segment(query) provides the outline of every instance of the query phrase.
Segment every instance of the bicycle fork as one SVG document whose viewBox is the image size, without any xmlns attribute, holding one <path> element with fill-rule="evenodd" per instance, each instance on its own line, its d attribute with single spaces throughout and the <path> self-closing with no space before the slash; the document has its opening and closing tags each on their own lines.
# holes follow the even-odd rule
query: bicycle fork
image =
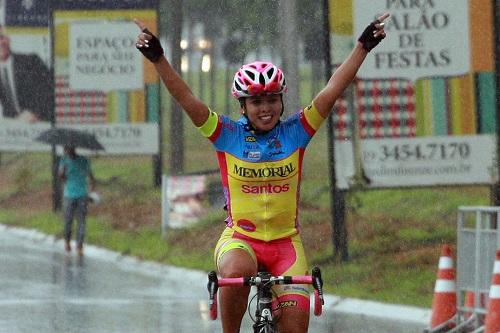
<svg viewBox="0 0 500 333">
<path fill-rule="evenodd" d="M 257 293 L 258 293 L 257 297 L 258 301 L 257 306 L 255 313 L 256 320 L 253 326 L 255 332 L 274 332 L 275 327 L 275 323 L 273 319 L 272 308 L 272 292 L 269 286 L 264 282 L 262 288 L 258 288 Z M 270 273 L 259 273 L 260 278 L 265 281 L 270 279 Z"/>
</svg>

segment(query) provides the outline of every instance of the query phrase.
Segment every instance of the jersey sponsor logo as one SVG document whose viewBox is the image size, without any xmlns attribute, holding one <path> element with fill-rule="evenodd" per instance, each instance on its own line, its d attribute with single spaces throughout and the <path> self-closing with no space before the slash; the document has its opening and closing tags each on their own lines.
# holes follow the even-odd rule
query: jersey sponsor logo
<svg viewBox="0 0 500 333">
<path fill-rule="evenodd" d="M 272 156 L 276 156 L 282 154 L 284 154 L 284 152 L 280 150 L 278 151 L 270 152 L 269 155 Z"/>
<path fill-rule="evenodd" d="M 286 291 L 293 291 L 295 292 L 308 294 L 309 293 L 308 289 L 304 287 L 301 285 L 285 285 L 284 287 L 283 285 L 283 290 Z"/>
<path fill-rule="evenodd" d="M 255 137 L 251 136 L 246 136 L 245 138 L 245 142 L 255 142 L 257 141 Z"/>
<path fill-rule="evenodd" d="M 285 152 L 281 149 L 283 146 L 281 142 L 278 138 L 275 138 L 268 141 L 268 146 L 270 147 L 270 151 L 269 154 L 271 157 L 274 156 L 280 155 L 284 153 Z"/>
<path fill-rule="evenodd" d="M 241 191 L 246 194 L 276 194 L 284 192 L 288 192 L 290 188 L 290 184 L 276 185 L 270 184 L 267 184 L 263 185 L 242 185 L 241 187 Z"/>
<path fill-rule="evenodd" d="M 255 143 L 248 143 L 246 145 L 245 143 L 245 148 L 244 155 L 247 151 L 254 150 L 259 150 L 259 145 Z"/>
<path fill-rule="evenodd" d="M 295 307 L 297 306 L 298 302 L 294 300 L 287 300 L 289 301 L 284 301 L 279 303 L 277 307 L 278 308 Z"/>
<path fill-rule="evenodd" d="M 282 144 L 278 138 L 275 138 L 268 140 L 268 146 L 275 149 L 278 149 L 282 147 Z"/>
<path fill-rule="evenodd" d="M 233 172 L 237 175 L 247 178 L 261 178 L 278 177 L 282 177 L 284 178 L 292 174 L 296 169 L 291 161 L 289 164 L 274 167 L 254 168 L 249 168 L 241 166 L 234 164 Z"/>
<path fill-rule="evenodd" d="M 254 232 L 256 229 L 256 228 L 255 224 L 248 220 L 244 219 L 241 219 L 237 221 L 237 226 L 246 231 L 250 232 Z"/>
<path fill-rule="evenodd" d="M 247 158 L 250 160 L 256 161 L 261 159 L 261 152 L 259 151 L 249 151 L 247 155 Z"/>
</svg>

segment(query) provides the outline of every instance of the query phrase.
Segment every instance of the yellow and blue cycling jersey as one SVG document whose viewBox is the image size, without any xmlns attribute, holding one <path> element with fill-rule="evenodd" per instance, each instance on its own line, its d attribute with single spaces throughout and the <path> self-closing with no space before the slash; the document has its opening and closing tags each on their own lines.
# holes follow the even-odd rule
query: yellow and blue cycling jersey
<svg viewBox="0 0 500 333">
<path fill-rule="evenodd" d="M 297 234 L 299 229 L 298 208 L 303 156 L 306 147 L 324 120 L 312 103 L 306 108 L 292 115 L 270 131 L 262 134 L 249 130 L 248 121 L 244 116 L 237 121 L 211 111 L 208 120 L 199 128 L 203 135 L 210 139 L 216 149 L 228 213 L 227 226 L 248 237 L 265 241 L 275 240 Z"/>
</svg>

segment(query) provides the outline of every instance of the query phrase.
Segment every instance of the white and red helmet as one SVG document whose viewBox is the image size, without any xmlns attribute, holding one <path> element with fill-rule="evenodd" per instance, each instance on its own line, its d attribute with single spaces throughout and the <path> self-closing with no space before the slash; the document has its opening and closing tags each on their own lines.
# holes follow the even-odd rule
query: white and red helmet
<svg viewBox="0 0 500 333">
<path fill-rule="evenodd" d="M 280 94 L 287 91 L 287 89 L 284 75 L 281 69 L 269 62 L 257 61 L 242 66 L 235 74 L 231 91 L 232 95 L 236 98 L 246 97 L 270 94 Z"/>
</svg>

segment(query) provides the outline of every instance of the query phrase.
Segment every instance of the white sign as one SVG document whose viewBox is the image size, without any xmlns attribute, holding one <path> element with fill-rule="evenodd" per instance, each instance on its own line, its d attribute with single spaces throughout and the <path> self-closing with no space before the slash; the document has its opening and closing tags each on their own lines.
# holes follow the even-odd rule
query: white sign
<svg viewBox="0 0 500 333">
<path fill-rule="evenodd" d="M 159 145 L 158 138 L 159 132 L 157 123 L 146 123 L 132 124 L 122 123 L 120 124 L 109 124 L 97 125 L 93 124 L 83 125 L 60 125 L 59 127 L 71 128 L 88 132 L 94 134 L 99 142 L 104 146 L 105 151 L 89 151 L 82 149 L 78 149 L 84 154 L 116 155 L 121 154 L 153 155 L 159 153 Z M 0 151 L 21 151 L 44 152 L 50 151 L 51 145 L 35 140 L 44 131 L 50 129 L 51 125 L 45 122 L 32 124 L 16 121 L 11 121 L 3 119 L 0 123 Z M 62 155 L 62 147 L 58 146 L 56 151 Z"/>
<path fill-rule="evenodd" d="M 51 125 L 47 122 L 34 123 L 34 124 L 13 120 L 2 119 L 0 122 L 0 151 L 21 151 L 46 152 L 50 151 L 51 146 L 49 145 L 35 140 L 42 132 L 49 129 Z"/>
<path fill-rule="evenodd" d="M 203 205 L 203 196 L 206 190 L 206 175 L 178 176 L 169 176 L 162 175 L 162 230 L 164 234 L 168 228 L 183 228 L 197 222 L 207 212 Z"/>
<path fill-rule="evenodd" d="M 441 185 L 472 184 L 493 184 L 498 178 L 496 166 L 496 141 L 494 135 L 475 135 L 473 136 L 443 136 L 412 138 L 386 139 L 369 139 L 361 141 L 361 161 L 365 174 L 370 181 L 369 187 L 379 188 L 384 187 Z M 354 173 L 354 165 L 353 148 L 349 141 L 336 141 L 335 154 L 338 183 L 339 188 L 346 189 L 351 186 Z"/>
<path fill-rule="evenodd" d="M 69 59 L 70 73 L 69 77 L 70 89 L 74 90 L 93 91 L 130 90 L 142 89 L 144 85 L 143 72 L 143 61 L 141 53 L 136 50 L 135 43 L 137 28 L 133 22 L 79 22 L 70 24 Z"/>
<path fill-rule="evenodd" d="M 154 123 L 140 123 L 136 124 L 121 123 L 117 124 L 109 124 L 97 125 L 93 124 L 77 125 L 61 125 L 60 127 L 72 128 L 85 131 L 94 134 L 99 142 L 104 146 L 105 152 L 99 151 L 96 153 L 105 155 L 122 154 L 152 155 L 159 153 L 158 130 L 158 124 Z"/>
<path fill-rule="evenodd" d="M 456 76 L 469 72 L 470 66 L 469 22 L 468 5 L 468 0 L 354 0 L 354 36 L 357 40 L 367 25 L 383 13 L 390 13 L 391 16 L 387 19 L 385 29 L 388 35 L 377 48 L 373 49 L 358 72 L 359 77 L 364 79 L 403 78 L 414 80 L 424 77 L 437 76 Z"/>
</svg>

